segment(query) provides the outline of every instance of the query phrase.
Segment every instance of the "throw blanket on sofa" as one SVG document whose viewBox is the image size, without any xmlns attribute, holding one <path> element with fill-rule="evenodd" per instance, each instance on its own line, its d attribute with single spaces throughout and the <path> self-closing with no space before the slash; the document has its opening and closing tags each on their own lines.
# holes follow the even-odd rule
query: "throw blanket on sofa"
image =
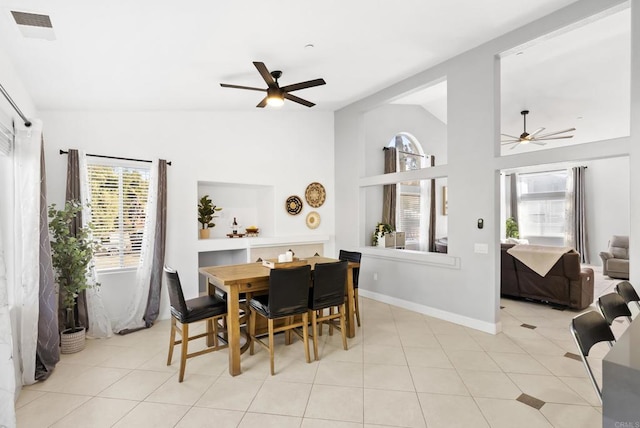
<svg viewBox="0 0 640 428">
<path fill-rule="evenodd" d="M 564 254 L 572 251 L 572 247 L 560 247 L 531 245 L 516 245 L 506 251 L 531 269 L 540 275 L 544 277 L 554 265 L 562 256 Z"/>
</svg>

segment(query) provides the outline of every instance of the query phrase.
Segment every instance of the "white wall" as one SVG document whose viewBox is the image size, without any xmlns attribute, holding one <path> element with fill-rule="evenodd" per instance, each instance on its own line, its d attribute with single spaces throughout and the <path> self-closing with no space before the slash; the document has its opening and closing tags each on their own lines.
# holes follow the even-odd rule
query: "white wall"
<svg viewBox="0 0 640 428">
<path fill-rule="evenodd" d="M 395 177 L 369 176 L 364 165 L 366 136 L 362 116 L 390 100 L 446 75 L 448 86 L 448 164 L 444 167 L 431 168 L 419 173 L 420 178 L 448 176 L 449 214 L 448 218 L 449 256 L 428 255 L 416 261 L 414 255 L 408 254 L 399 260 L 364 248 L 360 287 L 362 294 L 373 293 L 377 297 L 489 331 L 499 329 L 499 273 L 500 205 L 499 170 L 546 163 L 580 161 L 628 155 L 637 143 L 633 128 L 631 137 L 539 152 L 499 157 L 500 125 L 499 54 L 597 13 L 620 2 L 579 1 L 558 12 L 534 22 L 383 90 L 336 112 L 336 182 L 348 184 L 336 199 L 336 211 L 358 213 L 361 227 L 349 229 L 346 219 L 338 215 L 336 225 L 336 246 L 343 247 L 360 245 L 364 234 L 365 188 L 373 184 L 383 184 Z M 632 63 L 632 125 L 640 116 L 640 71 L 640 60 L 636 49 Z M 640 217 L 640 205 L 635 207 L 632 199 L 630 220 Z M 640 24 L 640 11 L 636 11 L 631 24 L 636 30 Z M 640 183 L 640 178 L 630 176 L 630 191 Z M 476 243 L 486 247 L 487 253 L 475 252 Z M 634 258 L 632 252 L 631 267 L 640 266 L 640 258 Z M 484 229 L 476 228 L 477 219 L 484 219 Z M 632 157 L 630 171 L 634 171 L 633 165 L 639 162 Z M 631 238 L 640 233 L 631 228 Z"/>
<path fill-rule="evenodd" d="M 586 199 L 588 248 L 589 260 L 591 265 L 602 266 L 602 261 L 598 253 L 608 250 L 608 243 L 612 235 L 630 235 L 630 190 L 629 157 L 618 157 L 588 162 L 583 163 L 588 167 L 585 177 L 586 185 Z"/>
<path fill-rule="evenodd" d="M 58 154 L 59 149 L 77 148 L 89 153 L 142 159 L 163 158 L 173 162 L 167 171 L 168 195 L 168 217 L 166 263 L 179 271 L 187 299 L 197 295 L 198 285 L 197 216 L 198 182 L 242 183 L 274 186 L 275 233 L 280 236 L 294 235 L 333 234 L 334 222 L 333 113 L 311 111 L 289 112 L 261 110 L 253 112 L 70 112 L 48 111 L 42 114 L 47 149 L 46 156 L 49 194 L 52 202 L 63 203 L 67 158 Z M 306 186 L 315 181 L 322 183 L 327 191 L 327 202 L 317 210 L 322 217 L 321 228 L 311 231 L 304 226 L 308 207 L 298 216 L 287 215 L 283 206 L 286 197 L 293 194 L 303 197 Z M 101 276 L 102 290 L 110 314 L 121 309 L 133 280 L 133 274 Z M 167 317 L 165 298 L 161 317 Z M 326 254 L 333 254 L 333 245 L 331 241 Z"/>
</svg>

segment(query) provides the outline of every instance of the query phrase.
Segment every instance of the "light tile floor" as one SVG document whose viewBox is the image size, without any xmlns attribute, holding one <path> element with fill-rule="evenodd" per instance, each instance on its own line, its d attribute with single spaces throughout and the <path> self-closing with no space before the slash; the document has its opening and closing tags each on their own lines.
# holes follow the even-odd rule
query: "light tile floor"
<svg viewBox="0 0 640 428">
<path fill-rule="evenodd" d="M 601 427 L 601 408 L 581 362 L 564 355 L 578 352 L 567 329 L 575 311 L 554 309 L 545 305 L 506 299 L 501 300 L 502 334 L 492 335 L 368 299 L 361 298 L 362 325 L 346 352 L 342 349 L 340 335 L 328 336 L 326 328 L 320 342 L 321 360 L 306 365 L 301 341 L 286 347 L 278 338 L 276 354 L 276 376 L 269 376 L 268 354 L 257 346 L 255 356 L 242 355 L 243 374 L 234 378 L 228 375 L 226 350 L 188 360 L 184 383 L 177 382 L 177 351 L 172 366 L 165 366 L 170 322 L 163 320 L 149 330 L 103 340 L 90 340 L 83 352 L 63 356 L 51 377 L 46 381 L 24 388 L 16 405 L 19 428 L 52 427 L 301 427 L 305 428 L 442 427 Z M 592 350 L 595 372 L 601 377 L 601 359 L 609 349 L 603 343 Z M 596 295 L 612 291 L 616 281 L 606 280 L 597 272 Z M 613 332 L 620 334 L 627 324 L 615 323 Z"/>
</svg>

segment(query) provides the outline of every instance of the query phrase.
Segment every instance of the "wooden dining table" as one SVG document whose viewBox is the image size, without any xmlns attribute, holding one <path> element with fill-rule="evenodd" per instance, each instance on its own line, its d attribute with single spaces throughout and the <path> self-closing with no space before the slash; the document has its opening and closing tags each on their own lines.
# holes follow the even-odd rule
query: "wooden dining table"
<svg viewBox="0 0 640 428">
<path fill-rule="evenodd" d="M 201 267 L 198 272 L 206 277 L 208 294 L 214 294 L 216 288 L 227 293 L 227 326 L 229 361 L 229 373 L 233 376 L 241 374 L 241 354 L 247 347 L 241 345 L 240 312 L 240 294 L 268 291 L 269 285 L 270 268 L 265 266 L 261 262 L 232 265 Z M 347 337 L 351 338 L 355 336 L 354 316 L 355 312 L 354 301 L 353 268 L 359 267 L 359 263 L 349 261 L 345 292 L 347 296 L 347 312 L 346 316 L 347 326 Z M 316 263 L 338 262 L 338 259 L 316 256 L 305 258 L 313 271 Z"/>
</svg>

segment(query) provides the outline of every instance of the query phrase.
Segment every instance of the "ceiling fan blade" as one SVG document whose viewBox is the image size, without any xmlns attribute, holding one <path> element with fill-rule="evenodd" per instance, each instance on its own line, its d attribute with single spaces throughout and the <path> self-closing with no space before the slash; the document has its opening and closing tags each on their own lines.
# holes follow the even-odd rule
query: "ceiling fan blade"
<svg viewBox="0 0 640 428">
<path fill-rule="evenodd" d="M 501 144 L 504 145 L 519 143 L 522 141 L 518 140 L 504 140 L 506 141 L 502 141 Z"/>
<path fill-rule="evenodd" d="M 316 104 L 311 102 L 295 96 L 290 94 L 286 92 L 284 92 L 284 98 L 288 99 L 297 103 L 304 105 L 308 107 L 312 107 Z"/>
<path fill-rule="evenodd" d="M 539 133 L 543 131 L 545 128 L 543 127 L 539 127 L 541 128 L 536 129 L 533 133 L 529 134 L 530 139 L 534 137 Z"/>
<path fill-rule="evenodd" d="M 577 130 L 574 128 L 570 128 L 565 130 L 553 132 L 545 134 L 539 136 L 539 138 L 543 138 L 551 136 L 568 132 L 571 132 Z"/>
<path fill-rule="evenodd" d="M 573 136 L 555 136 L 553 137 L 545 137 L 537 138 L 533 141 L 555 140 L 558 139 L 566 139 L 573 138 Z"/>
<path fill-rule="evenodd" d="M 276 83 L 275 82 L 264 63 L 260 62 L 253 62 L 254 65 L 257 69 L 268 86 L 272 86 Z"/>
<path fill-rule="evenodd" d="M 518 140 L 519 142 L 520 137 L 507 134 L 500 134 L 503 136 L 514 139 L 514 140 Z"/>
<path fill-rule="evenodd" d="M 514 144 L 512 147 L 511 146 L 509 150 L 513 150 L 514 149 L 520 145 L 520 142 L 516 143 L 518 144 Z"/>
<path fill-rule="evenodd" d="M 531 143 L 542 146 L 546 145 L 546 143 L 542 142 L 538 142 L 538 140 L 532 140 Z"/>
<path fill-rule="evenodd" d="M 290 92 L 307 88 L 324 85 L 327 83 L 321 77 L 320 79 L 316 79 L 289 85 L 282 87 L 281 89 L 287 92 Z"/>
<path fill-rule="evenodd" d="M 269 97 L 266 97 L 262 99 L 259 104 L 256 105 L 256 107 L 260 108 L 264 108 L 267 104 L 267 98 Z"/>
<path fill-rule="evenodd" d="M 220 83 L 221 88 L 222 87 L 240 89 L 250 90 L 259 91 L 264 91 L 267 89 L 251 87 L 236 85 Z"/>
</svg>

